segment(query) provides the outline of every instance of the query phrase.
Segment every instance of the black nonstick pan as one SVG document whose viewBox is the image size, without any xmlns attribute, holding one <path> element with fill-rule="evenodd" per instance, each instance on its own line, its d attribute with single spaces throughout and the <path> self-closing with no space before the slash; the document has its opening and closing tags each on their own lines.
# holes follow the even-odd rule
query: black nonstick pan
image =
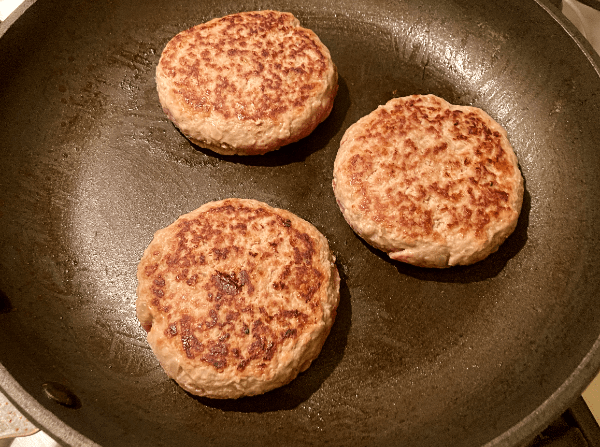
<svg viewBox="0 0 600 447">
<path fill-rule="evenodd" d="M 596 257 L 600 251 L 600 57 L 547 1 L 388 0 L 72 1 L 36 1 L 13 23 L 0 25 L 0 388 L 25 414 L 63 444 L 108 446 L 369 445 L 432 446 L 523 445 L 569 406 L 600 369 L 600 268 Z M 165 376 L 148 346 L 134 311 L 137 263 L 155 231 L 206 202 L 227 197 L 253 198 L 291 211 L 314 224 L 329 240 L 342 276 L 341 299 L 337 320 L 319 358 L 291 384 L 263 395 L 231 401 L 217 401 L 190 396 Z M 525 179 L 525 202 L 515 233 L 490 258 L 469 267 L 429 270 L 396 263 L 363 243 L 347 225 L 337 207 L 331 187 L 333 163 L 341 137 L 348 126 L 394 96 L 433 93 L 453 103 L 481 107 L 507 129 Z M 291 11 L 329 47 L 340 74 L 340 88 L 331 116 L 306 139 L 265 156 L 244 158 L 219 156 L 190 144 L 163 115 L 155 92 L 154 71 L 164 45 L 179 31 L 230 12 L 270 8 Z"/>
</svg>

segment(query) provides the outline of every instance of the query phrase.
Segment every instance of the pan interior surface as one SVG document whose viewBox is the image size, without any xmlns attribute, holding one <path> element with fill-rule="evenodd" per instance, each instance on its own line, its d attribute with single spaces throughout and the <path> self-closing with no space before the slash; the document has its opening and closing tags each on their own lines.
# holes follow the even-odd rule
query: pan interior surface
<svg viewBox="0 0 600 447">
<path fill-rule="evenodd" d="M 599 270 L 594 254 L 600 250 L 598 194 L 600 157 L 594 139 L 600 113 L 600 83 L 597 68 L 543 7 L 534 2 L 496 1 L 475 5 L 465 1 L 350 2 L 286 1 L 276 4 L 246 0 L 223 2 L 47 2 L 39 0 L 0 38 L 0 116 L 0 226 L 0 363 L 28 394 L 75 431 L 99 445 L 189 445 L 201 438 L 206 445 L 258 444 L 265 445 L 481 445 L 496 439 L 533 413 L 569 379 L 574 384 L 561 392 L 576 397 L 599 364 L 593 359 L 579 381 L 571 377 L 591 351 L 600 333 Z M 290 211 L 314 224 L 328 239 L 342 277 L 340 308 L 332 332 L 315 363 L 289 385 L 264 395 L 232 401 L 217 401 L 190 396 L 166 377 L 149 348 L 135 314 L 136 266 L 154 232 L 208 201 L 229 197 L 253 198 Z M 525 179 L 525 200 L 517 228 L 496 254 L 473 266 L 430 271 L 394 262 L 361 241 L 347 225 L 337 207 L 331 186 L 333 163 L 341 137 L 348 126 L 394 96 L 433 93 L 453 103 L 481 107 L 507 129 Z M 330 117 L 305 139 L 262 157 L 222 157 L 192 145 L 169 123 L 158 102 L 153 74 L 164 45 L 181 30 L 232 12 L 270 8 L 291 11 L 329 47 L 340 76 L 340 89 Z M 48 399 L 48 384 L 75 396 L 76 400 Z M 520 443 L 536 433 L 538 420 L 518 433 Z M 67 439 L 65 431 L 44 427 L 59 438 Z M 565 408 L 547 410 L 548 422 Z M 33 416 L 40 408 L 23 408 Z"/>
</svg>

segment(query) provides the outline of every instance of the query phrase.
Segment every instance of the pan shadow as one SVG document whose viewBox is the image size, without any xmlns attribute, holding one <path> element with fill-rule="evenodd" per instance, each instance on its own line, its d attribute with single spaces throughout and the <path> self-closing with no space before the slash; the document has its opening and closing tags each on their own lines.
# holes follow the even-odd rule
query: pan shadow
<svg viewBox="0 0 600 447">
<path fill-rule="evenodd" d="M 206 406 L 224 411 L 247 413 L 261 413 L 285 410 L 292 410 L 307 400 L 320 388 L 322 384 L 331 374 L 343 358 L 351 325 L 351 314 L 352 316 L 350 294 L 345 275 L 343 274 L 342 269 L 338 267 L 340 275 L 340 300 L 335 321 L 319 355 L 305 372 L 299 374 L 296 378 L 286 385 L 261 395 L 244 397 L 236 399 L 214 399 L 190 395 L 194 399 Z"/>
<path fill-rule="evenodd" d="M 387 254 L 374 248 L 360 238 L 364 246 L 379 257 L 395 266 L 399 273 L 424 281 L 447 283 L 470 283 L 483 281 L 497 276 L 504 268 L 509 260 L 518 254 L 527 243 L 527 232 L 529 224 L 529 216 L 531 205 L 531 196 L 525 189 L 521 212 L 515 230 L 504 242 L 495 253 L 493 253 L 483 260 L 471 265 L 463 266 L 455 266 L 443 269 L 418 267 L 390 259 Z"/>
<path fill-rule="evenodd" d="M 12 305 L 7 295 L 1 290 L 0 291 L 0 314 L 11 312 L 13 309 Z"/>
<path fill-rule="evenodd" d="M 223 161 L 251 166 L 272 167 L 280 166 L 303 161 L 312 154 L 325 148 L 329 143 L 339 132 L 342 128 L 351 103 L 347 83 L 340 75 L 338 81 L 338 90 L 331 113 L 323 122 L 319 124 L 313 132 L 304 138 L 294 143 L 284 146 L 277 150 L 261 155 L 242 156 L 238 155 L 221 155 L 190 142 L 197 151 Z"/>
</svg>

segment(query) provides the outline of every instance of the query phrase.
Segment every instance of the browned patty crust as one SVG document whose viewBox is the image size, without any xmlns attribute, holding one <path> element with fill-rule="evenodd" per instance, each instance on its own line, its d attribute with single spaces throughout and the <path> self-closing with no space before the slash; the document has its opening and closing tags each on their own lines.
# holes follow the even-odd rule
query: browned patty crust
<svg viewBox="0 0 600 447">
<path fill-rule="evenodd" d="M 361 119 L 349 128 L 342 139 L 335 163 L 333 188 L 344 217 L 359 235 L 394 259 L 424 267 L 440 267 L 477 262 L 496 250 L 515 228 L 521 208 L 523 193 L 523 182 L 516 157 L 504 129 L 482 110 L 474 107 L 453 105 L 433 95 L 414 95 L 394 99 Z"/>
<path fill-rule="evenodd" d="M 329 115 L 337 89 L 337 72 L 328 50 L 313 31 L 300 26 L 299 21 L 290 13 L 274 11 L 253 11 L 228 15 L 193 27 L 178 34 L 166 45 L 157 68 L 156 78 L 160 101 L 169 117 L 189 139 L 199 145 L 223 154 L 262 154 L 298 140 L 306 136 Z"/>
<path fill-rule="evenodd" d="M 206 204 L 156 233 L 154 239 L 145 251 L 138 268 L 138 299 L 136 303 L 138 318 L 148 332 L 148 341 L 168 375 L 191 393 L 216 398 L 234 398 L 261 393 L 289 382 L 317 357 L 333 323 L 339 299 L 339 277 L 325 237 L 312 225 L 287 211 L 276 209 L 255 200 L 228 199 Z"/>
</svg>

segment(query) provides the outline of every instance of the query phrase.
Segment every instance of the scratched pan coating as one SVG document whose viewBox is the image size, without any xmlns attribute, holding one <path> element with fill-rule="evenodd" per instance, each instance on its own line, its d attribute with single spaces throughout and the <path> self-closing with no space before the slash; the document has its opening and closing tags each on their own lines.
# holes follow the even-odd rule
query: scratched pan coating
<svg viewBox="0 0 600 447">
<path fill-rule="evenodd" d="M 545 2 L 499 1 L 476 5 L 466 1 L 292 1 L 166 2 L 37 1 L 0 38 L 0 328 L 0 386 L 24 412 L 63 443 L 113 445 L 323 445 L 518 445 L 540 431 L 578 396 L 600 366 L 597 341 L 600 330 L 598 239 L 600 220 L 597 133 L 600 99 L 598 58 Z M 148 346 L 134 311 L 137 263 L 155 231 L 208 201 L 229 197 L 252 198 L 286 209 L 313 223 L 329 240 L 343 279 L 338 317 L 319 358 L 291 384 L 263 395 L 229 402 L 192 397 L 165 376 Z M 437 271 L 395 263 L 357 238 L 337 208 L 331 186 L 333 163 L 341 137 L 349 125 L 395 96 L 433 93 L 453 103 L 481 107 L 507 129 L 525 179 L 525 203 L 515 232 L 494 255 L 472 266 Z M 191 145 L 162 114 L 155 89 L 154 70 L 164 45 L 179 31 L 234 11 L 274 8 L 292 12 L 328 46 L 340 73 L 340 88 L 331 116 L 306 139 L 265 156 L 241 158 L 219 156 Z M 46 389 L 69 391 L 48 399 Z"/>
</svg>

